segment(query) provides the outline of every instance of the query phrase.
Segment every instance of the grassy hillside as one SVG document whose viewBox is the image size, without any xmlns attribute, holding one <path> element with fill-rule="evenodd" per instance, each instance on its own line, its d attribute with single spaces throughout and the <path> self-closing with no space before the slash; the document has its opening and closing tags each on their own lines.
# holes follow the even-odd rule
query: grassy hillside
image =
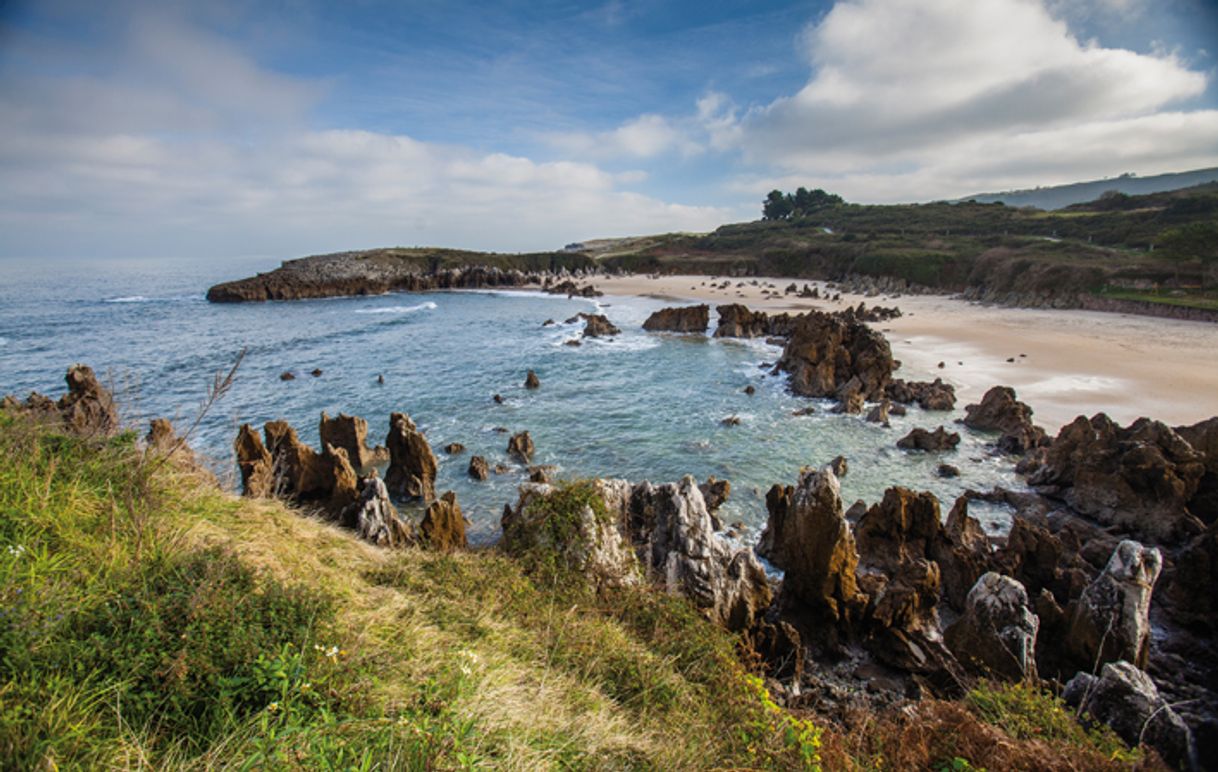
<svg viewBox="0 0 1218 772">
<path fill-rule="evenodd" d="M 0 411 L 0 769 L 169 768 L 371 769 L 558 768 L 706 769 L 712 768 L 971 769 L 981 766 L 1057 769 L 1116 769 L 1143 762 L 1106 736 L 1086 732 L 1052 699 L 1029 687 L 980 688 L 961 704 L 925 701 L 907 712 L 859 717 L 847 728 L 827 728 L 775 705 L 740 642 L 702 619 L 683 600 L 643 590 L 595 594 L 578 578 L 544 563 L 525 565 L 493 550 L 458 554 L 379 549 L 279 503 L 234 498 L 194 465 L 143 451 L 130 432 L 105 441 L 69 437 Z"/>
</svg>

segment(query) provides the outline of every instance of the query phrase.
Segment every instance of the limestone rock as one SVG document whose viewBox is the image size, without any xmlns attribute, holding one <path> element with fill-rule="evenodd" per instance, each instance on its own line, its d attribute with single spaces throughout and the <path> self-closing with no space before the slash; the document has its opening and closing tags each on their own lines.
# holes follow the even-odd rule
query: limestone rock
<svg viewBox="0 0 1218 772">
<path fill-rule="evenodd" d="M 435 500 L 434 486 L 438 465 L 436 459 L 426 439 L 407 415 L 400 413 L 392 413 L 390 419 L 390 430 L 386 439 L 390 460 L 385 479 L 385 483 L 392 494 L 408 498 L 419 499 L 426 503 Z"/>
<path fill-rule="evenodd" d="M 150 421 L 149 431 L 145 437 L 145 443 L 148 448 L 163 452 L 171 450 L 178 444 L 179 440 L 174 431 L 172 423 L 168 420 L 163 418 L 155 418 Z"/>
<path fill-rule="evenodd" d="M 1198 483 L 1196 491 L 1187 504 L 1191 513 L 1206 523 L 1218 522 L 1218 416 L 1191 426 L 1178 427 L 1174 430 L 1191 445 L 1193 449 L 1202 455 L 1204 466 L 1204 471 Z"/>
<path fill-rule="evenodd" d="M 649 331 L 666 331 L 688 333 L 704 333 L 709 325 L 709 307 L 705 304 L 675 308 L 665 308 L 651 314 L 643 324 L 643 329 Z"/>
<path fill-rule="evenodd" d="M 465 521 L 454 492 L 449 490 L 439 499 L 430 504 L 420 525 L 420 532 L 423 539 L 431 549 L 448 552 L 449 551 L 466 549 L 468 545 L 465 529 Z"/>
<path fill-rule="evenodd" d="M 523 431 L 512 436 L 509 441 L 507 448 L 508 455 L 525 464 L 530 464 L 535 453 L 535 445 L 528 431 Z"/>
<path fill-rule="evenodd" d="M 322 446 L 332 445 L 345 451 L 349 461 L 359 474 L 366 474 L 378 461 L 378 453 L 367 445 L 368 424 L 363 418 L 341 414 L 331 419 L 323 410 L 319 425 L 319 433 Z"/>
<path fill-rule="evenodd" d="M 274 473 L 272 456 L 263 443 L 258 433 L 248 424 L 243 424 L 234 443 L 234 450 L 241 476 L 244 497 L 263 498 L 271 496 L 274 490 Z"/>
<path fill-rule="evenodd" d="M 714 476 L 710 476 L 707 481 L 699 486 L 708 511 L 714 513 L 723 505 L 730 496 L 731 484 L 729 480 L 718 480 Z"/>
<path fill-rule="evenodd" d="M 348 458 L 345 450 L 327 445 L 322 459 L 329 464 L 330 492 L 325 508 L 333 515 L 340 515 L 352 506 L 359 499 L 359 484 L 357 475 Z"/>
<path fill-rule="evenodd" d="M 1146 673 L 1126 661 L 1105 663 L 1098 678 L 1081 671 L 1066 685 L 1063 696 L 1068 704 L 1078 707 L 1082 713 L 1109 726 L 1131 746 L 1145 742 L 1155 748 L 1173 768 L 1201 768 L 1195 755 L 1192 736 L 1184 722 L 1160 695 L 1154 683 Z"/>
<path fill-rule="evenodd" d="M 530 389 L 535 389 L 540 388 L 541 383 L 538 377 L 532 369 L 528 370 L 524 384 L 525 388 Z"/>
<path fill-rule="evenodd" d="M 273 458 L 274 494 L 283 499 L 300 503 L 327 500 L 333 488 L 330 466 L 319 453 L 299 439 L 295 430 L 285 420 L 269 421 L 264 426 L 266 446 Z"/>
<path fill-rule="evenodd" d="M 930 432 L 920 427 L 914 428 L 910 433 L 896 442 L 898 448 L 909 450 L 918 450 L 930 452 L 941 452 L 955 449 L 961 440 L 959 434 L 954 432 L 947 432 L 945 428 L 941 426 Z"/>
<path fill-rule="evenodd" d="M 749 338 L 764 337 L 769 334 L 769 318 L 765 312 L 755 312 L 740 304 L 728 304 L 715 307 L 719 317 L 718 325 L 714 334 L 716 338 L 724 337 Z"/>
<path fill-rule="evenodd" d="M 353 528 L 361 539 L 380 546 L 394 548 L 403 547 L 414 542 L 414 533 L 409 523 L 401 518 L 391 501 L 385 483 L 374 473 L 362 480 L 359 500 L 344 515 L 344 525 Z"/>
<path fill-rule="evenodd" d="M 954 387 L 937 378 L 932 382 L 919 382 L 894 379 L 885 389 L 886 396 L 894 402 L 906 405 L 916 403 L 924 410 L 948 411 L 955 408 L 955 394 Z"/>
<path fill-rule="evenodd" d="M 813 397 L 838 397 L 850 390 L 856 391 L 866 400 L 881 400 L 895 366 L 887 340 L 879 333 L 859 322 L 846 320 L 839 316 L 811 310 L 799 319 L 794 325 L 776 369 L 790 373 L 789 388 L 796 394 Z"/>
<path fill-rule="evenodd" d="M 1035 676 L 1035 650 L 1039 621 L 1030 608 L 1026 590 L 1018 581 L 994 572 L 988 572 L 980 577 L 968 594 L 963 615 L 945 632 L 945 642 L 958 660 L 983 676 L 994 675 L 1017 682 Z"/>
<path fill-rule="evenodd" d="M 1203 524 L 1188 511 L 1188 504 L 1195 494 L 1205 470 L 1204 457 L 1163 423 L 1143 418 L 1123 429 L 1102 413 L 1090 419 L 1081 416 L 1063 429 L 1048 449 L 1044 464 L 1029 478 L 1029 483 L 1044 495 L 1066 502 L 1071 509 L 1104 525 L 1114 526 L 1125 532 L 1154 543 L 1175 545 L 1194 537 L 1203 530 Z"/>
<path fill-rule="evenodd" d="M 487 463 L 483 456 L 475 455 L 471 457 L 467 472 L 470 477 L 477 480 L 487 480 L 489 476 L 489 468 Z"/>
<path fill-rule="evenodd" d="M 69 392 L 58 400 L 56 406 L 66 430 L 77 435 L 87 437 L 93 436 L 104 437 L 113 435 L 120 427 L 118 409 L 110 392 L 100 384 L 91 368 L 82 364 L 76 364 L 69 368 L 65 377 Z"/>
<path fill-rule="evenodd" d="M 962 421 L 968 427 L 984 431 L 1000 432 L 1002 436 L 997 441 L 998 448 L 1004 452 L 1021 455 L 1032 449 L 1049 443 L 1043 429 L 1034 425 L 1031 419 L 1033 411 L 1028 405 L 1017 400 L 1015 390 L 1006 386 L 995 386 L 985 393 L 980 403 L 966 406 L 966 416 Z"/>
<path fill-rule="evenodd" d="M 830 469 L 803 470 L 795 488 L 773 487 L 767 495 L 768 521 L 758 543 L 758 552 L 785 572 L 782 589 L 784 604 L 793 602 L 834 623 L 849 620 L 861 610 L 865 600 L 858 587 L 855 572 L 859 560 L 854 538 L 843 514 L 838 480 Z"/>
<path fill-rule="evenodd" d="M 928 555 L 940 565 L 942 584 L 942 595 L 949 605 L 958 611 L 964 610 L 969 592 L 991 562 L 990 544 L 979 521 L 968 514 L 968 497 L 961 496 L 954 504 L 941 531 L 931 542 Z"/>
<path fill-rule="evenodd" d="M 1101 574 L 1067 610 L 1068 628 L 1066 644 L 1081 667 L 1093 667 L 1097 663 L 1126 660 L 1143 669 L 1148 661 L 1151 631 L 1149 612 L 1153 589 L 1162 569 L 1162 556 L 1158 549 L 1145 547 L 1138 542 L 1127 540 L 1120 543 Z"/>
<path fill-rule="evenodd" d="M 866 420 L 871 423 L 878 423 L 887 426 L 890 420 L 889 412 L 890 404 L 889 400 L 884 399 L 874 407 L 866 416 Z"/>
<path fill-rule="evenodd" d="M 603 315 L 595 315 L 582 313 L 577 316 L 585 320 L 585 327 L 582 333 L 583 337 L 610 337 L 621 333 L 620 329 L 615 326 Z"/>
<path fill-rule="evenodd" d="M 462 443 L 453 442 L 444 446 L 443 450 L 448 455 L 453 455 L 461 453 L 465 451 L 465 447 Z"/>
</svg>

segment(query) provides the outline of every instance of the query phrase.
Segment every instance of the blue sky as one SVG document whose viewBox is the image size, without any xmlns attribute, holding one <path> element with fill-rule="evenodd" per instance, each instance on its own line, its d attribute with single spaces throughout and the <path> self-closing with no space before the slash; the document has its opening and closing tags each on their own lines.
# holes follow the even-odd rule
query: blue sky
<svg viewBox="0 0 1218 772">
<path fill-rule="evenodd" d="M 278 256 L 394 244 L 433 244 L 508 251 L 551 248 L 576 239 L 672 230 L 708 230 L 721 223 L 756 218 L 763 193 L 772 188 L 823 187 L 860 202 L 916 201 L 1132 173 L 1145 175 L 1218 164 L 1218 12 L 1208 0 L 838 0 L 834 2 L 349 2 L 219 0 L 209 3 L 0 0 L 0 256 Z"/>
</svg>

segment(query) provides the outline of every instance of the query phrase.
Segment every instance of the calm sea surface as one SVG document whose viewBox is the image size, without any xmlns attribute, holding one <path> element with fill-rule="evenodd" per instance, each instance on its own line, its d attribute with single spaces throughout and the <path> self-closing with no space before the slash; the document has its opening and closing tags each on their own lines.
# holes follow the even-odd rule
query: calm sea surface
<svg viewBox="0 0 1218 772">
<path fill-rule="evenodd" d="M 357 414 L 369 420 L 371 440 L 383 442 L 390 411 L 408 412 L 428 437 L 440 463 L 438 490 L 454 489 L 479 542 L 494 540 L 503 504 L 515 500 L 520 470 L 476 483 L 465 474 L 471 452 L 505 464 L 507 437 L 494 429 L 529 430 L 538 448 L 535 463 L 557 465 L 560 476 L 598 476 L 669 482 L 687 474 L 731 479 L 734 492 L 723 513 L 725 522 L 744 521 L 754 539 L 765 520 L 764 492 L 775 482 L 793 484 L 801 466 L 822 464 L 841 454 L 850 462 L 842 487 L 845 501 L 877 501 L 891 484 L 936 492 L 947 509 L 964 488 L 1020 487 L 1010 462 L 988 454 L 983 438 L 958 425 L 963 440 L 958 451 L 941 455 L 900 452 L 894 443 L 914 426 L 937 427 L 963 415 L 911 411 L 886 430 L 856 417 L 829 415 L 829 402 L 812 401 L 819 413 L 803 418 L 790 415 L 809 401 L 786 394 L 784 380 L 760 365 L 777 360 L 781 349 L 761 343 L 643 332 L 640 323 L 663 302 L 625 297 L 573 300 L 520 292 L 450 292 L 216 306 L 203 299 L 209 284 L 274 268 L 275 262 L 226 260 L 203 262 L 0 261 L 0 393 L 61 395 L 65 370 L 73 362 L 88 363 L 115 388 L 130 422 L 166 415 L 182 429 L 192 421 L 215 372 L 227 369 L 242 348 L 249 349 L 233 390 L 208 415 L 191 441 L 231 484 L 233 473 L 232 441 L 240 424 L 285 418 L 315 447 L 320 412 Z M 582 326 L 561 324 L 566 317 L 598 309 L 624 330 L 616 339 L 564 346 Z M 972 511 L 992 529 L 1006 528 L 1006 512 L 974 505 Z M 961 468 L 961 478 L 940 480 L 934 472 L 942 460 Z M 449 458 L 440 449 L 451 441 L 466 445 L 467 452 Z M 531 367 L 543 382 L 536 392 L 522 388 Z M 735 414 L 743 420 L 740 426 L 721 427 L 722 418 Z M 284 370 L 296 373 L 295 381 L 278 380 Z M 909 373 L 904 378 L 932 378 L 932 373 Z M 752 383 L 755 396 L 741 392 Z"/>
</svg>

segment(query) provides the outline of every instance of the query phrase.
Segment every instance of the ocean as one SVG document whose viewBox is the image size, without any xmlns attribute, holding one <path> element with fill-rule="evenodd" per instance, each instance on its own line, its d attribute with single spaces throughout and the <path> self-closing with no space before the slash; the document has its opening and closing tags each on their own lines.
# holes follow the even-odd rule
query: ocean
<svg viewBox="0 0 1218 772">
<path fill-rule="evenodd" d="M 663 482 L 689 475 L 731 480 L 733 493 L 720 514 L 725 523 L 743 522 L 743 541 L 754 541 L 766 521 L 765 493 L 773 483 L 794 484 L 800 468 L 845 456 L 850 469 L 841 482 L 846 507 L 855 501 L 878 502 L 887 486 L 900 485 L 937 494 L 945 512 L 965 489 L 987 490 L 996 484 L 1022 490 L 1011 460 L 991 454 L 986 437 L 953 422 L 964 413 L 926 413 L 915 406 L 885 429 L 855 416 L 833 415 L 830 402 L 787 394 L 784 377 L 769 374 L 782 349 L 762 342 L 643 332 L 641 324 L 651 312 L 670 303 L 634 296 L 570 299 L 522 291 L 458 291 L 248 304 L 209 304 L 203 296 L 210 284 L 277 267 L 266 260 L 156 261 L 6 261 L 0 264 L 0 393 L 23 397 L 34 389 L 56 398 L 64 391 L 63 374 L 73 362 L 89 363 L 120 398 L 125 420 L 144 429 L 150 417 L 167 416 L 182 430 L 193 422 L 215 373 L 227 370 L 243 348 L 247 352 L 231 391 L 208 413 L 190 440 L 228 486 L 236 485 L 232 443 L 240 424 L 286 418 L 316 448 L 320 412 L 358 414 L 370 423 L 370 442 L 383 443 L 391 411 L 407 412 L 427 436 L 439 460 L 438 491 L 453 490 L 470 522 L 471 541 L 486 544 L 497 539 L 499 516 L 526 475 L 505 454 L 510 433 L 528 429 L 538 447 L 534 464 L 556 465 L 558 477 L 616 477 Z M 908 453 L 894 443 L 915 426 L 933 429 L 942 424 L 962 435 L 959 449 L 945 454 Z M 583 326 L 562 322 L 579 312 L 603 313 L 624 332 L 612 340 L 585 339 L 579 348 L 565 345 Z M 471 453 L 512 466 L 509 472 L 478 483 L 465 474 Z M 970 510 L 991 531 L 1006 530 L 1010 515 L 1000 507 L 974 502 Z M 961 477 L 942 480 L 935 471 L 943 461 L 961 468 Z M 529 368 L 538 373 L 542 388 L 528 391 L 522 386 Z M 441 449 L 451 441 L 463 444 L 466 452 L 449 457 Z M 899 372 L 906 379 L 932 379 L 935 373 Z M 816 415 L 795 417 L 791 413 L 812 404 Z M 742 419 L 738 426 L 721 425 L 732 414 Z M 285 370 L 297 378 L 281 382 Z"/>
</svg>

